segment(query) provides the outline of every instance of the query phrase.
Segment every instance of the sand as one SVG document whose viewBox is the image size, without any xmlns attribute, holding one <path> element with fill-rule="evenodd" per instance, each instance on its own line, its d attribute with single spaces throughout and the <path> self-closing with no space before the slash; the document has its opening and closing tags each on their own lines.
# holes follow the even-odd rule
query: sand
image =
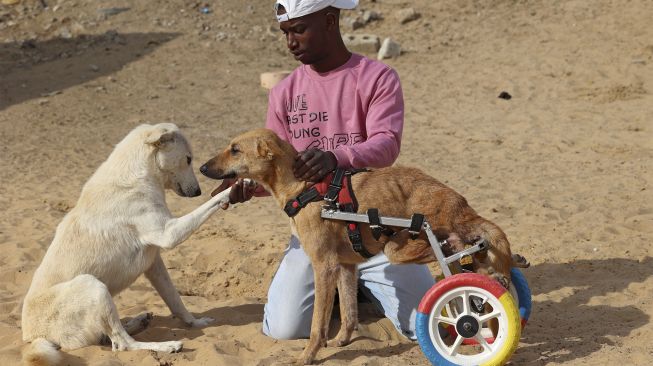
<svg viewBox="0 0 653 366">
<path fill-rule="evenodd" d="M 465 195 L 475 209 L 505 229 L 514 251 L 525 255 L 533 265 L 524 272 L 533 293 L 533 312 L 511 364 L 517 365 L 648 365 L 653 359 L 649 341 L 653 335 L 653 185 L 653 3 L 647 0 L 508 1 L 362 0 L 360 8 L 377 10 L 384 18 L 356 31 L 392 38 L 403 45 L 403 56 L 385 61 L 399 72 L 405 93 L 406 117 L 402 153 L 397 163 L 420 167 Z M 194 147 L 196 168 L 220 150 L 233 135 L 264 124 L 268 91 L 259 86 L 259 73 L 295 68 L 275 25 L 270 2 L 210 1 L 211 13 L 201 14 L 199 1 L 49 1 L 47 10 L 34 0 L 0 8 L 0 306 L 0 365 L 17 365 L 21 348 L 20 312 L 22 299 L 61 218 L 74 206 L 82 185 L 127 132 L 141 122 L 174 121 L 182 128 Z M 260 332 L 267 289 L 289 235 L 287 221 L 271 199 L 258 199 L 217 213 L 184 244 L 164 254 L 164 261 L 189 310 L 217 320 L 205 329 L 188 329 L 170 313 L 148 282 L 142 278 L 114 299 L 124 320 L 147 310 L 154 313 L 153 323 L 137 340 L 184 340 L 183 353 L 159 354 L 145 351 L 112 353 L 108 346 L 93 346 L 65 352 L 65 365 L 279 365 L 294 360 L 307 341 L 275 341 Z M 361 307 L 361 325 L 351 346 L 320 350 L 317 360 L 322 365 L 428 365 L 417 344 L 405 340 L 368 305 Z M 182 214 L 203 203 L 217 183 L 199 176 L 204 195 L 187 200 L 170 193 L 167 200 L 174 213 Z M 413 6 L 422 16 L 402 26 L 393 14 L 405 6 Z M 110 16 L 97 10 L 124 7 L 130 9 Z M 496 98 L 503 90 L 513 97 L 509 100 Z"/>
</svg>

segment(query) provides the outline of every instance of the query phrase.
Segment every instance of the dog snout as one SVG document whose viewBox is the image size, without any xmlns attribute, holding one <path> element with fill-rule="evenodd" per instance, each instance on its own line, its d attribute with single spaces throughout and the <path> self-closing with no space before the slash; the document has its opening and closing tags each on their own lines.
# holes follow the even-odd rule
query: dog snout
<svg viewBox="0 0 653 366">
<path fill-rule="evenodd" d="M 201 188 L 197 187 L 196 189 L 191 196 L 192 197 L 197 197 L 201 195 Z"/>
<path fill-rule="evenodd" d="M 225 172 L 221 169 L 211 168 L 210 166 L 210 162 L 206 163 L 200 167 L 200 172 L 205 176 L 209 178 L 216 179 L 223 179 L 224 174 Z"/>
</svg>

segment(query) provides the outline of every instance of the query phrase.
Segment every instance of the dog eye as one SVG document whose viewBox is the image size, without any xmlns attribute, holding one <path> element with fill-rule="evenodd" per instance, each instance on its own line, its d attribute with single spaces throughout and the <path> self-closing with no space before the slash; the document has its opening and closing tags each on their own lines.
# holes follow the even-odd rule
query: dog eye
<svg viewBox="0 0 653 366">
<path fill-rule="evenodd" d="M 187 157 L 187 164 L 190 165 L 192 161 L 192 157 L 188 156 Z"/>
<path fill-rule="evenodd" d="M 235 145 L 231 147 L 231 153 L 235 155 L 236 154 L 240 152 L 240 151 L 237 146 L 235 146 Z"/>
</svg>

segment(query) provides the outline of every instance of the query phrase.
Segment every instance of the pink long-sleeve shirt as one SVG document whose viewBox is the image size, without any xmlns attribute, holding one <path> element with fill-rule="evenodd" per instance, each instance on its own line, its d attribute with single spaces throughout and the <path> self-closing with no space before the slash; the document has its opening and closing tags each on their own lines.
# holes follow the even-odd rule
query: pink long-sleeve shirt
<svg viewBox="0 0 653 366">
<path fill-rule="evenodd" d="M 339 167 L 350 168 L 383 167 L 392 165 L 399 153 L 403 126 L 404 110 L 403 94 L 397 73 L 387 65 L 353 53 L 351 57 L 343 66 L 326 73 L 318 73 L 307 65 L 300 66 L 287 77 L 276 85 L 270 92 L 266 126 L 292 145 L 299 151 L 316 148 L 333 152 L 337 159 Z"/>
</svg>

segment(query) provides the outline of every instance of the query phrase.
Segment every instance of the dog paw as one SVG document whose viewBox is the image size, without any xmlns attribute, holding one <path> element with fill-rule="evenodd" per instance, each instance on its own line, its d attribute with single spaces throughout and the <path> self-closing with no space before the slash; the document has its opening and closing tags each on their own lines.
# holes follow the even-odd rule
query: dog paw
<svg viewBox="0 0 653 366">
<path fill-rule="evenodd" d="M 512 254 L 512 266 L 515 267 L 522 268 L 526 268 L 530 267 L 530 263 L 529 262 L 526 258 L 521 255 L 517 254 Z"/>
<path fill-rule="evenodd" d="M 171 353 L 176 353 L 180 351 L 183 347 L 183 343 L 179 341 L 170 341 L 168 342 L 162 342 L 159 344 L 158 351 L 162 352 Z"/>
<path fill-rule="evenodd" d="M 128 350 L 128 346 L 126 343 L 120 342 L 114 342 L 112 339 L 111 341 L 112 347 L 112 351 L 115 352 L 120 351 L 124 351 Z"/>
<path fill-rule="evenodd" d="M 328 347 L 342 347 L 347 345 L 351 342 L 347 339 L 341 339 L 338 337 L 328 341 L 327 344 Z"/>
<path fill-rule="evenodd" d="M 297 360 L 296 359 L 295 365 L 312 365 L 314 362 L 315 356 L 317 352 L 317 350 L 313 351 L 310 349 L 310 345 L 304 349 L 304 350 Z M 325 341 L 323 346 L 327 345 Z"/>
<path fill-rule="evenodd" d="M 312 357 L 308 357 L 300 356 L 300 358 L 294 364 L 298 366 L 309 365 L 313 364 L 313 359 Z"/>
<path fill-rule="evenodd" d="M 493 273 L 491 276 L 491 277 L 499 282 L 504 288 L 509 289 L 509 281 L 507 277 L 499 273 Z"/>
<path fill-rule="evenodd" d="M 216 319 L 209 317 L 202 317 L 204 318 L 194 319 L 187 323 L 192 327 L 197 328 L 199 328 L 206 327 Z"/>
</svg>

